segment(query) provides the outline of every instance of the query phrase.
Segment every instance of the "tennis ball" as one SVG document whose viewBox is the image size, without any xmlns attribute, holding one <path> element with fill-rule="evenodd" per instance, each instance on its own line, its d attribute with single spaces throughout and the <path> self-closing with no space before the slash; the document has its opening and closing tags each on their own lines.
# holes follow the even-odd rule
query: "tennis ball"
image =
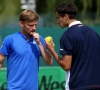
<svg viewBox="0 0 100 90">
<path fill-rule="evenodd" d="M 46 41 L 50 43 L 51 37 L 52 36 L 47 36 L 45 39 Z"/>
<path fill-rule="evenodd" d="M 50 43 L 50 42 L 52 38 L 51 36 L 47 36 L 45 39 L 46 41 Z M 53 45 L 55 46 L 54 42 Z"/>
</svg>

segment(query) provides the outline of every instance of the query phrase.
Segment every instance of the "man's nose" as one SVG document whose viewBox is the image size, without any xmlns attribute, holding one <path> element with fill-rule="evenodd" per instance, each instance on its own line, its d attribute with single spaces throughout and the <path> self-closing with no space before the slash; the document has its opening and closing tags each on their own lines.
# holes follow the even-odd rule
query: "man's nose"
<svg viewBox="0 0 100 90">
<path fill-rule="evenodd" d="M 33 29 L 35 30 L 36 29 L 36 25 L 33 25 L 32 28 Z"/>
<path fill-rule="evenodd" d="M 57 20 L 58 25 L 59 24 L 59 20 Z"/>
</svg>

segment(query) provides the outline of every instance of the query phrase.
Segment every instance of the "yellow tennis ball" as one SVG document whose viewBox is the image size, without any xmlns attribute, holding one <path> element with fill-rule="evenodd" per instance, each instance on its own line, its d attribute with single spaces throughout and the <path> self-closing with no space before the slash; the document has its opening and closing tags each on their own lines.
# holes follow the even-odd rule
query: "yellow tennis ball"
<svg viewBox="0 0 100 90">
<path fill-rule="evenodd" d="M 46 41 L 50 43 L 50 42 L 52 38 L 51 36 L 47 36 L 45 39 Z M 54 42 L 53 45 L 55 46 Z"/>
<path fill-rule="evenodd" d="M 46 41 L 50 43 L 51 39 L 50 35 L 49 37 L 48 35 L 45 39 Z"/>
</svg>

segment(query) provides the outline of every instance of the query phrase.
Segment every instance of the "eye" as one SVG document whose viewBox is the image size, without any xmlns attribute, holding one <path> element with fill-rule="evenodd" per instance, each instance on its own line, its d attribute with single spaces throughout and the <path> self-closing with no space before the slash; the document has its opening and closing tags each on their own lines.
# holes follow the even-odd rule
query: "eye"
<svg viewBox="0 0 100 90">
<path fill-rule="evenodd" d="M 34 25 L 27 25 L 31 27 Z"/>
<path fill-rule="evenodd" d="M 34 25 L 37 26 L 37 24 Z"/>
<path fill-rule="evenodd" d="M 31 24 L 33 25 L 30 24 L 27 26 L 31 27 L 35 26 L 36 28 L 37 24 Z"/>
</svg>

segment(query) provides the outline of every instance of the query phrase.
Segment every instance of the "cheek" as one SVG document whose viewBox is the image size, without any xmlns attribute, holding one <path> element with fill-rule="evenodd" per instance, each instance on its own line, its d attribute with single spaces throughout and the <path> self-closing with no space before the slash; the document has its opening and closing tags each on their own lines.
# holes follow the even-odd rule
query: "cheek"
<svg viewBox="0 0 100 90">
<path fill-rule="evenodd" d="M 57 22 L 59 24 L 63 21 L 60 19 L 58 19 Z"/>
<path fill-rule="evenodd" d="M 30 30 L 28 27 L 24 27 L 24 31 L 27 32 L 31 31 Z"/>
<path fill-rule="evenodd" d="M 64 25 L 66 23 L 66 19 L 63 19 L 62 22 Z"/>
<path fill-rule="evenodd" d="M 59 20 L 57 18 L 57 22 L 59 25 Z"/>
<path fill-rule="evenodd" d="M 25 28 L 28 32 L 30 29 L 30 27 L 26 26 Z"/>
</svg>

